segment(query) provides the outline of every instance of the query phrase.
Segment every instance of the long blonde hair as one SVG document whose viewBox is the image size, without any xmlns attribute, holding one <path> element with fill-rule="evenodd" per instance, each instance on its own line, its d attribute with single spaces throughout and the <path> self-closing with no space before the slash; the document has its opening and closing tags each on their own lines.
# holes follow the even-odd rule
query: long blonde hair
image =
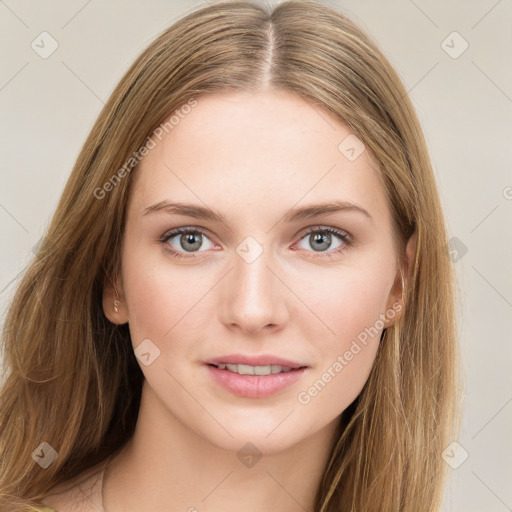
<svg viewBox="0 0 512 512">
<path fill-rule="evenodd" d="M 133 434 L 138 413 L 143 377 L 132 349 L 128 328 L 111 324 L 102 311 L 102 290 L 107 279 L 116 282 L 128 191 L 137 161 L 126 164 L 170 113 L 209 94 L 222 91 L 257 91 L 267 87 L 291 91 L 314 102 L 348 125 L 377 159 L 392 213 L 396 246 L 402 248 L 413 233 L 418 237 L 413 267 L 406 282 L 405 312 L 398 323 L 385 331 L 369 378 L 360 395 L 341 415 L 338 434 L 316 495 L 315 512 L 410 512 L 439 510 L 446 475 L 442 452 L 458 431 L 458 357 L 455 312 L 456 281 L 447 249 L 447 230 L 426 145 L 415 111 L 397 74 L 371 39 L 342 13 L 318 2 L 297 0 L 281 3 L 271 10 L 255 2 L 235 1 L 210 5 L 190 13 L 162 33 L 144 50 L 120 81 L 98 117 L 78 157 L 42 244 L 21 279 L 7 314 L 2 340 L 6 377 L 0 396 L 0 511 L 16 512 L 38 503 L 52 487 L 97 464 L 123 446 Z M 44 470 L 32 459 L 32 452 L 45 441 L 59 453 L 55 461 Z"/>
</svg>

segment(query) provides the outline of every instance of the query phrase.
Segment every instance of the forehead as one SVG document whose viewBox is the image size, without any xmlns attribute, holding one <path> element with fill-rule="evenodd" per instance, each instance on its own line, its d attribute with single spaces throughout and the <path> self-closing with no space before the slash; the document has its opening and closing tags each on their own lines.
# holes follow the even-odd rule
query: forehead
<svg viewBox="0 0 512 512">
<path fill-rule="evenodd" d="M 142 161 L 134 176 L 133 202 L 139 211 L 159 201 L 174 200 L 205 203 L 219 210 L 234 213 L 238 216 L 271 213 L 273 218 L 278 210 L 287 209 L 298 203 L 315 203 L 326 200 L 345 200 L 355 202 L 382 217 L 388 215 L 385 191 L 379 177 L 378 166 L 368 150 L 364 150 L 357 159 L 349 159 L 343 151 L 345 141 L 358 141 L 347 126 L 319 106 L 290 92 L 273 90 L 262 93 L 229 92 L 198 97 L 196 106 L 174 119 L 173 127 L 159 139 L 154 138 L 156 145 Z"/>
</svg>

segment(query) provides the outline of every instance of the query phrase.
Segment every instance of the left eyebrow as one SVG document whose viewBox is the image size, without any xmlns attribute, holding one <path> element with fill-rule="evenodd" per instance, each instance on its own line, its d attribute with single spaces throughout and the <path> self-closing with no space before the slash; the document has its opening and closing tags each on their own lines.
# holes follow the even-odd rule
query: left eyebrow
<svg viewBox="0 0 512 512">
<path fill-rule="evenodd" d="M 291 223 L 341 211 L 361 213 L 371 220 L 373 220 L 369 212 L 362 207 L 350 202 L 342 201 L 332 201 L 330 202 L 310 205 L 291 209 L 286 212 L 283 217 L 284 221 Z M 186 216 L 202 220 L 208 220 L 221 223 L 226 225 L 226 218 L 219 212 L 210 208 L 190 203 L 176 202 L 171 202 L 163 200 L 144 209 L 144 215 L 152 213 L 162 212 Z"/>
<path fill-rule="evenodd" d="M 293 222 L 313 218 L 319 216 L 339 212 L 337 211 L 356 212 L 361 213 L 371 220 L 373 220 L 372 217 L 368 211 L 362 207 L 353 203 L 342 201 L 330 201 L 332 202 L 310 205 L 303 207 L 290 209 L 285 214 L 283 219 L 287 222 Z"/>
</svg>

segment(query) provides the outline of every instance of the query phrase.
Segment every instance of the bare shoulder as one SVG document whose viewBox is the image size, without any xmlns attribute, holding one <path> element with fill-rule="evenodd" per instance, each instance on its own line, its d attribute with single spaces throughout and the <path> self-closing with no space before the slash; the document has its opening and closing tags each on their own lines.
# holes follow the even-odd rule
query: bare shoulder
<svg viewBox="0 0 512 512">
<path fill-rule="evenodd" d="M 98 512 L 101 508 L 101 477 L 104 464 L 102 463 L 83 472 L 72 479 L 57 485 L 50 489 L 49 493 L 41 500 L 42 504 L 53 509 L 57 512 Z"/>
</svg>

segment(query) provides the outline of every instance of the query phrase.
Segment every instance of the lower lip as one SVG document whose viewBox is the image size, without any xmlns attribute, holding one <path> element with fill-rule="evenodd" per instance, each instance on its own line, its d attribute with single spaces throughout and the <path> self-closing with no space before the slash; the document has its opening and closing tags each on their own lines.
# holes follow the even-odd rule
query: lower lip
<svg viewBox="0 0 512 512">
<path fill-rule="evenodd" d="M 304 368 L 273 374 L 263 376 L 249 375 L 242 375 L 226 370 L 222 370 L 216 367 L 207 364 L 206 367 L 216 382 L 229 391 L 241 397 L 252 398 L 264 398 L 272 395 L 292 385 L 300 379 L 306 373 L 309 368 Z"/>
</svg>

